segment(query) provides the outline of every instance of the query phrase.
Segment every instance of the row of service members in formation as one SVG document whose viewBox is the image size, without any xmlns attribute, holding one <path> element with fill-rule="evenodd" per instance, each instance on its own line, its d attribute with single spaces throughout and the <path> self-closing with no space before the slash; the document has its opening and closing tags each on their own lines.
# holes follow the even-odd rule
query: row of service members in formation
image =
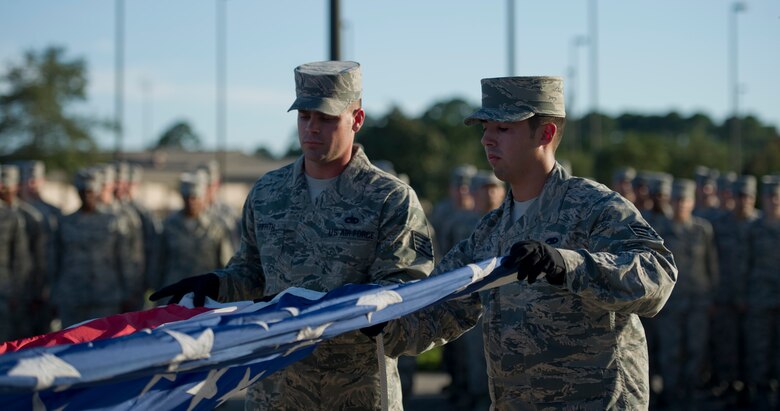
<svg viewBox="0 0 780 411">
<path fill-rule="evenodd" d="M 614 173 L 611 187 L 632 202 L 662 238 L 674 256 L 679 272 L 677 284 L 664 309 L 655 318 L 642 318 L 649 340 L 651 359 L 651 373 L 656 376 L 657 406 L 691 404 L 697 401 L 735 405 L 747 402 L 761 406 L 770 402 L 770 380 L 777 379 L 780 369 L 780 288 L 780 253 L 772 252 L 772 247 L 780 243 L 780 175 L 762 176 L 759 196 L 756 178 L 697 167 L 694 179 L 676 179 L 665 173 L 645 171 L 638 173 L 628 166 Z M 488 171 L 480 171 L 470 165 L 461 165 L 452 170 L 448 198 L 435 205 L 430 219 L 435 231 L 436 245 L 440 255 L 468 236 L 482 215 L 499 206 L 505 192 L 504 184 Z M 451 402 L 460 409 L 483 409 L 488 396 L 483 356 L 468 355 L 482 350 L 482 340 L 478 331 L 472 330 L 459 339 L 444 346 L 444 367 L 453 379 L 447 390 Z M 756 201 L 760 197 L 762 211 L 756 210 Z"/>
<path fill-rule="evenodd" d="M 656 318 L 644 319 L 651 355 L 651 372 L 662 377 L 662 393 L 658 399 L 659 406 L 718 397 L 727 405 L 739 406 L 752 404 L 762 408 L 771 402 L 770 381 L 778 379 L 780 371 L 780 298 L 780 255 L 772 250 L 780 240 L 780 175 L 761 176 L 760 183 L 755 176 L 724 173 L 698 166 L 692 180 L 676 180 L 664 173 L 637 172 L 629 168 L 618 170 L 613 177 L 613 188 L 632 201 L 661 236 L 674 255 L 679 272 L 677 284 L 663 311 Z M 755 208 L 759 199 L 761 210 Z"/>
<path fill-rule="evenodd" d="M 121 162 L 93 166 L 77 172 L 73 180 L 80 199 L 80 206 L 75 212 L 63 216 L 60 210 L 42 199 L 40 193 L 45 180 L 44 164 L 36 160 L 1 165 L 0 200 L 0 340 L 6 341 L 45 333 L 89 319 L 143 308 L 145 292 L 196 273 L 209 271 L 224 266 L 232 255 L 237 242 L 238 214 L 216 198 L 220 183 L 219 168 L 213 163 L 205 164 L 193 172 L 183 174 L 179 185 L 185 207 L 170 214 L 162 221 L 138 202 L 136 198 L 143 172 L 142 167 Z M 28 315 L 10 315 L 21 311 Z"/>
</svg>

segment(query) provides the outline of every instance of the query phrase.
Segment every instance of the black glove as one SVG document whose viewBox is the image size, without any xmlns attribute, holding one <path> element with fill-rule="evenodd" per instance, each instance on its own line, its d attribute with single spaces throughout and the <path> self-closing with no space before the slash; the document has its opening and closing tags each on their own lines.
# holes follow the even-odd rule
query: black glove
<svg viewBox="0 0 780 411">
<path fill-rule="evenodd" d="M 184 295 L 190 292 L 194 293 L 193 303 L 196 307 L 200 307 L 204 305 L 207 296 L 215 300 L 219 297 L 219 277 L 215 274 L 209 273 L 201 275 L 186 278 L 176 283 L 164 287 L 156 291 L 149 297 L 150 301 L 155 301 L 168 296 L 172 296 L 168 304 L 178 303 Z"/>
<path fill-rule="evenodd" d="M 360 332 L 370 338 L 373 338 L 382 333 L 384 329 L 388 322 L 383 322 L 360 329 Z"/>
<path fill-rule="evenodd" d="M 538 241 L 531 240 L 519 241 L 511 247 L 510 254 L 503 259 L 501 266 L 513 270 L 517 270 L 517 277 L 519 282 L 526 278 L 529 284 L 535 283 L 537 278 L 541 273 L 545 273 L 548 283 L 555 285 L 562 285 L 565 279 L 566 268 L 562 255 L 554 247 Z"/>
</svg>

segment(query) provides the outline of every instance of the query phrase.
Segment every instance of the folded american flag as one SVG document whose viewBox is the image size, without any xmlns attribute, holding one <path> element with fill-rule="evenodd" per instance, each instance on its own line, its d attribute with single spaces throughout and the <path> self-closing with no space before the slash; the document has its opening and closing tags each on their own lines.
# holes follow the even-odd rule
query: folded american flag
<svg viewBox="0 0 780 411">
<path fill-rule="evenodd" d="M 346 285 L 328 293 L 322 293 L 301 289 L 289 289 L 268 303 L 242 302 L 222 305 L 214 303 L 219 308 L 191 309 L 173 305 L 136 313 L 127 313 L 87 322 L 68 330 L 4 345 L 5 354 L 0 356 L 0 403 L 3 409 L 37 410 L 82 409 L 140 410 L 159 409 L 203 410 L 212 409 L 252 383 L 309 354 L 319 342 L 353 330 L 398 318 L 446 299 L 454 298 L 510 281 L 515 275 L 494 269 L 500 260 L 494 258 L 433 277 L 403 284 L 386 285 Z"/>
</svg>

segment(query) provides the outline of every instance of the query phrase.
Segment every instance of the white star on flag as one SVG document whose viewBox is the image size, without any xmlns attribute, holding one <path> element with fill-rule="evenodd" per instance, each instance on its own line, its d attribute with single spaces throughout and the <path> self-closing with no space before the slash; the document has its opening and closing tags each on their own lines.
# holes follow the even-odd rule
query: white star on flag
<svg viewBox="0 0 780 411">
<path fill-rule="evenodd" d="M 51 354 L 45 353 L 36 357 L 21 359 L 8 373 L 9 376 L 16 376 L 35 377 L 37 380 L 35 390 L 41 390 L 51 387 L 55 378 L 60 377 L 81 377 L 81 374 L 72 365 Z"/>
<path fill-rule="evenodd" d="M 250 368 L 247 368 L 241 381 L 237 385 L 237 386 L 228 392 L 219 399 L 219 404 L 223 403 L 229 399 L 234 395 L 245 389 L 252 384 L 261 378 L 265 373 L 265 371 L 260 372 L 254 377 L 250 379 L 251 371 L 250 373 Z"/>
<path fill-rule="evenodd" d="M 204 331 L 197 339 L 193 338 L 186 334 L 170 330 L 164 330 L 164 332 L 172 336 L 180 345 L 182 349 L 182 353 L 177 355 L 172 359 L 168 369 L 170 371 L 176 370 L 182 362 L 190 360 L 209 358 L 214 341 L 214 332 L 209 328 Z"/>
<path fill-rule="evenodd" d="M 361 296 L 356 303 L 357 306 L 375 306 L 377 311 L 383 310 L 385 308 L 390 305 L 403 302 L 401 295 L 394 291 L 388 290 L 382 292 Z M 370 323 L 373 312 L 371 312 L 366 315 Z"/>
<path fill-rule="evenodd" d="M 192 411 L 203 398 L 210 399 L 214 397 L 217 394 L 218 390 L 216 383 L 223 374 L 229 370 L 229 367 L 217 370 L 212 370 L 207 374 L 206 379 L 197 384 L 185 392 L 194 396 L 187 411 Z"/>
</svg>

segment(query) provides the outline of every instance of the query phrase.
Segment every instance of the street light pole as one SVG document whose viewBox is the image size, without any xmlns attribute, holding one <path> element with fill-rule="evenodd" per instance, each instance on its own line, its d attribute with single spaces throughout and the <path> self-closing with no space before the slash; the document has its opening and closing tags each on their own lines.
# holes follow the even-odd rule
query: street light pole
<svg viewBox="0 0 780 411">
<path fill-rule="evenodd" d="M 739 12 L 746 10 L 745 4 L 738 1 L 733 4 L 731 12 L 729 15 L 729 25 L 730 29 L 729 44 L 730 89 L 731 93 L 732 114 L 731 129 L 732 159 L 732 166 L 735 172 L 742 173 L 742 167 L 741 126 L 739 116 L 739 100 L 740 88 L 738 72 L 738 40 L 737 19 Z"/>
<path fill-rule="evenodd" d="M 227 158 L 226 157 L 227 144 L 226 127 L 226 0 L 216 0 L 216 130 L 217 144 L 219 155 L 220 173 L 223 179 L 226 175 Z"/>
<path fill-rule="evenodd" d="M 124 98 L 124 0 L 116 0 L 115 3 L 115 111 L 114 115 L 115 137 L 115 146 L 114 159 L 118 160 L 122 157 L 123 135 L 123 116 L 124 112 L 123 108 Z"/>
<path fill-rule="evenodd" d="M 330 0 L 330 60 L 341 60 L 340 33 L 340 0 Z"/>
<path fill-rule="evenodd" d="M 568 88 L 567 92 L 568 100 L 566 103 L 567 121 L 570 125 L 567 132 L 570 143 L 569 146 L 577 150 L 580 146 L 578 128 L 576 122 L 576 114 L 575 105 L 578 92 L 579 53 L 578 52 L 580 47 L 587 44 L 587 38 L 581 35 L 573 37 L 570 43 L 569 53 Z"/>
<path fill-rule="evenodd" d="M 515 76 L 515 4 L 515 0 L 507 0 L 507 52 L 508 76 Z"/>
<path fill-rule="evenodd" d="M 599 108 L 598 93 L 599 95 L 598 74 L 598 33 L 597 10 L 597 0 L 590 0 L 589 15 L 590 31 L 589 35 L 590 53 L 590 73 L 591 111 L 591 135 L 590 139 L 592 143 L 592 148 L 598 149 L 601 145 L 601 127 L 600 118 L 598 112 Z"/>
</svg>

